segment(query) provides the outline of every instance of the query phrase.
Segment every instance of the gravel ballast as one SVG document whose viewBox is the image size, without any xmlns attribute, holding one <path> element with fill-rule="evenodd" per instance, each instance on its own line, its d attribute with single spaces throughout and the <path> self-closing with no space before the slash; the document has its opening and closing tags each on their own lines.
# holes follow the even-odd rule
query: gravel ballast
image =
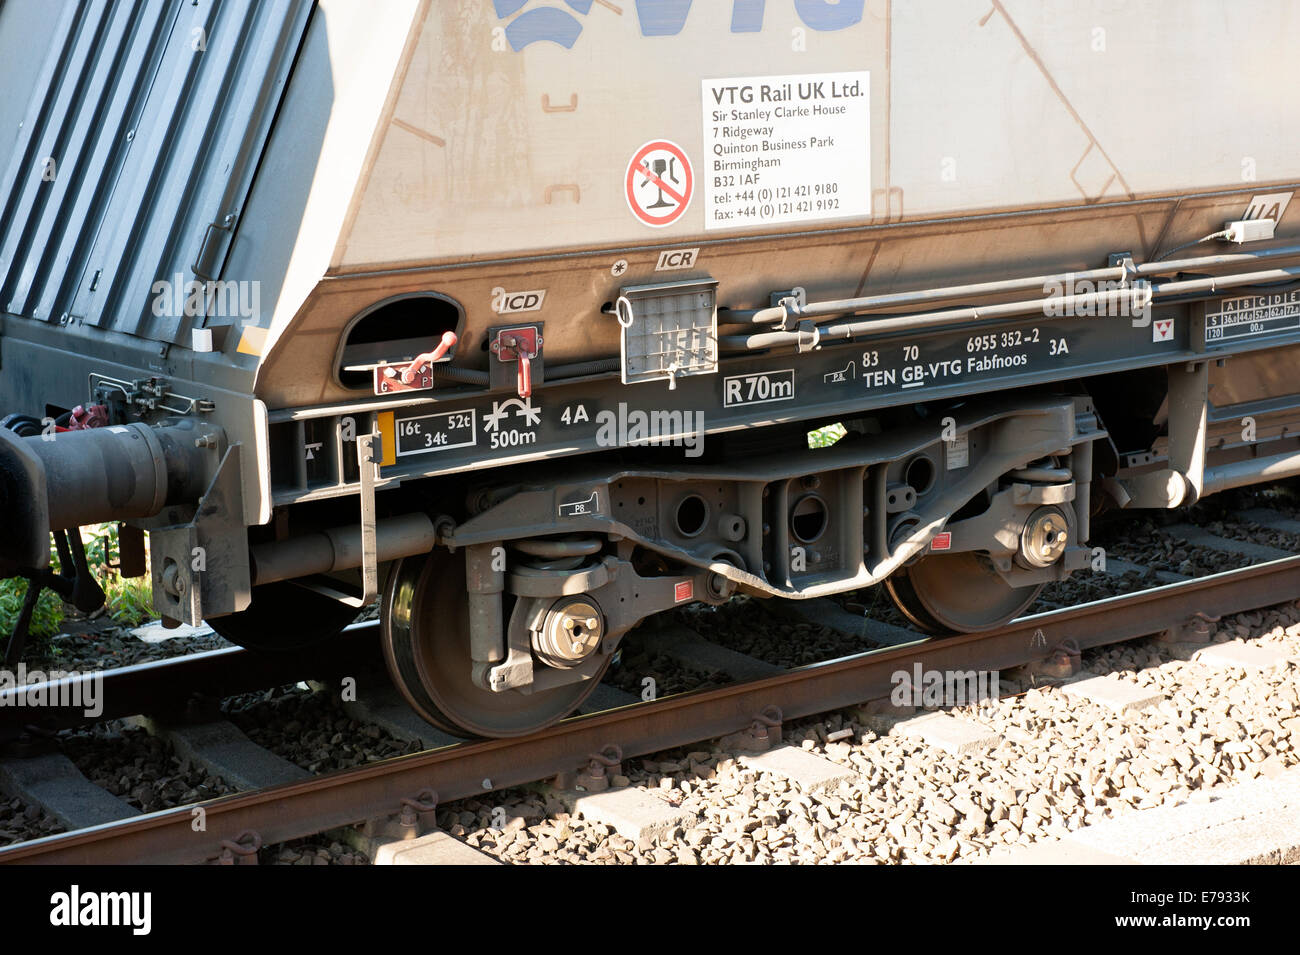
<svg viewBox="0 0 1300 955">
<path fill-rule="evenodd" d="M 464 842 L 509 863 L 937 863 L 978 860 L 1002 849 L 1064 835 L 1090 823 L 1146 808 L 1204 800 L 1231 783 L 1276 774 L 1300 762 L 1300 714 L 1295 661 L 1300 661 L 1300 610 L 1290 605 L 1225 620 L 1214 638 L 1220 642 L 1246 637 L 1287 654 L 1294 662 L 1271 670 L 1216 670 L 1186 659 L 1189 649 L 1148 640 L 1086 652 L 1083 663 L 1088 672 L 1160 691 L 1165 701 L 1137 712 L 1120 713 L 1069 699 L 1059 687 L 1007 688 L 993 705 L 949 712 L 1000 733 L 1001 743 L 983 751 L 955 755 L 888 731 L 890 719 L 847 711 L 786 728 L 788 742 L 856 772 L 856 778 L 825 791 L 805 793 L 786 779 L 748 769 L 732 753 L 711 751 L 706 745 L 625 764 L 626 781 L 695 814 L 696 822 L 658 838 L 633 842 L 601 824 L 571 815 L 558 797 L 532 789 L 519 789 L 443 807 L 438 823 Z"/>
<path fill-rule="evenodd" d="M 455 838 L 510 863 L 641 863 L 800 862 L 911 863 L 974 861 L 1139 809 L 1201 800 L 1230 783 L 1276 774 L 1300 762 L 1300 707 L 1295 686 L 1300 647 L 1300 610 L 1288 605 L 1221 621 L 1215 638 L 1275 647 L 1291 658 L 1291 665 L 1267 670 L 1214 669 L 1187 659 L 1191 651 L 1147 640 L 1086 652 L 1082 663 L 1089 673 L 1130 682 L 1165 698 L 1138 712 L 1118 713 L 1070 699 L 1058 687 L 1002 685 L 1002 699 L 989 707 L 948 711 L 1001 737 L 997 745 L 956 756 L 890 730 L 889 718 L 850 710 L 785 726 L 787 743 L 854 771 L 853 779 L 812 793 L 705 744 L 626 763 L 615 784 L 638 787 L 687 812 L 694 822 L 640 843 L 572 812 L 542 785 L 495 793 L 440 808 L 438 822 Z M 1130 515 L 1123 521 L 1098 521 L 1096 538 L 1111 556 L 1146 566 L 1120 574 L 1082 573 L 1045 589 L 1031 611 L 1048 610 L 1157 585 L 1156 571 L 1195 577 L 1257 562 L 1191 543 L 1164 529 L 1178 520 L 1190 521 L 1216 536 L 1294 550 L 1300 538 L 1231 516 L 1230 510 L 1199 506 L 1177 515 Z M 227 700 L 221 708 L 252 740 L 315 774 L 344 769 L 418 750 L 420 746 L 348 717 L 332 696 L 296 685 Z M 58 735 L 62 749 L 92 781 L 145 812 L 209 799 L 232 790 L 223 781 L 181 764 L 165 743 L 124 722 Z M 723 607 L 692 606 L 668 618 L 725 648 L 780 667 L 800 666 L 874 648 L 864 637 L 789 619 L 763 600 L 736 598 Z M 146 644 L 120 629 L 57 636 L 28 662 L 29 669 L 95 669 L 230 645 L 215 634 Z M 667 654 L 640 647 L 634 631 L 605 682 L 639 697 L 649 676 L 658 696 L 734 682 L 727 675 L 681 664 Z M 261 861 L 282 864 L 364 864 L 368 859 L 334 834 L 263 848 Z M 0 804 L 0 844 L 57 832 L 57 822 L 13 800 Z M 880 587 L 838 597 L 842 607 L 897 625 L 905 624 Z M 1289 495 L 1250 494 L 1238 503 L 1291 513 Z"/>
</svg>

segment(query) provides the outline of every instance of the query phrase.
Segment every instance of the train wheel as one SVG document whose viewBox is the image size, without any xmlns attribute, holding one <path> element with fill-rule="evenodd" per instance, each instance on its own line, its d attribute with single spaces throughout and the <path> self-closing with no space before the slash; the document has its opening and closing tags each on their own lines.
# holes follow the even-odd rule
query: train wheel
<svg viewBox="0 0 1300 955">
<path fill-rule="evenodd" d="M 254 587 L 250 606 L 243 611 L 207 621 L 213 630 L 231 642 L 248 649 L 270 652 L 286 652 L 304 649 L 337 637 L 358 616 L 358 610 L 325 595 L 286 581 Z"/>
<path fill-rule="evenodd" d="M 928 555 L 913 565 L 899 569 L 886 580 L 886 587 L 897 608 L 916 625 L 926 631 L 938 635 L 945 635 L 989 629 L 1004 624 L 1024 611 L 1038 597 L 1043 585 L 1015 588 L 1008 585 L 985 558 L 970 552 L 949 555 Z"/>
<path fill-rule="evenodd" d="M 599 683 L 599 673 L 592 679 L 526 694 L 515 691 L 493 692 L 481 688 L 471 680 L 470 631 L 463 556 L 440 552 L 400 560 L 390 572 L 382 604 L 382 645 L 391 678 L 408 702 L 425 720 L 444 731 L 463 736 L 512 737 L 525 735 L 553 724 L 573 712 Z"/>
</svg>

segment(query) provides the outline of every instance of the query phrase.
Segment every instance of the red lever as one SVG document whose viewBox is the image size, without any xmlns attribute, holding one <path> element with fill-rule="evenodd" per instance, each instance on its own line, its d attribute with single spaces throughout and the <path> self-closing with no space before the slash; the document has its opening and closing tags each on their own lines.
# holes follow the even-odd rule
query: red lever
<svg viewBox="0 0 1300 955">
<path fill-rule="evenodd" d="M 431 365 L 443 357 L 453 347 L 457 344 L 458 338 L 454 332 L 447 331 L 442 336 L 439 344 L 433 351 L 419 355 L 413 360 L 401 374 L 401 379 L 404 384 L 411 384 L 426 365 Z"/>
<path fill-rule="evenodd" d="M 532 388 L 530 357 L 527 353 L 520 351 L 518 358 L 518 374 L 517 389 L 519 397 L 526 399 L 530 397 Z"/>
<path fill-rule="evenodd" d="M 501 362 L 517 362 L 517 392 L 520 398 L 526 399 L 531 396 L 532 388 L 531 359 L 539 356 L 542 343 L 542 339 L 536 326 L 527 326 L 500 331 L 491 345 L 491 350 Z"/>
</svg>

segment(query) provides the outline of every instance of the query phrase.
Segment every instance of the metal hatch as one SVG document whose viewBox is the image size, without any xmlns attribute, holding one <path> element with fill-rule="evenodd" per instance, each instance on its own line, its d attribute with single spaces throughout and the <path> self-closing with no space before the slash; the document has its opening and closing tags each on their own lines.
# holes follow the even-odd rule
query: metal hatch
<svg viewBox="0 0 1300 955">
<path fill-rule="evenodd" d="M 313 6 L 310 0 L 192 0 L 142 4 L 129 0 L 88 0 L 65 5 L 18 139 L 0 177 L 0 307 L 15 315 L 73 326 L 96 326 L 166 343 L 186 340 L 195 319 L 153 307 L 155 281 L 187 283 L 219 276 Z"/>
<path fill-rule="evenodd" d="M 716 280 L 690 280 L 622 288 L 615 306 L 615 313 L 620 325 L 622 380 L 624 384 L 665 379 L 673 389 L 678 377 L 716 373 L 718 366 Z"/>
</svg>

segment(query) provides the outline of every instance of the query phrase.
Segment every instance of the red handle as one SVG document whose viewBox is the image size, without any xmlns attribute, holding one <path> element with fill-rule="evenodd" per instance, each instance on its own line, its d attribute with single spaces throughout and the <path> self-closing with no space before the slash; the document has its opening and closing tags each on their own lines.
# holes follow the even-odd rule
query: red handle
<svg viewBox="0 0 1300 955">
<path fill-rule="evenodd" d="M 433 351 L 419 355 L 411 363 L 402 373 L 401 379 L 404 384 L 411 384 L 425 365 L 431 365 L 443 357 L 453 347 L 457 344 L 458 339 L 454 332 L 447 331 L 442 336 L 439 344 Z"/>
<path fill-rule="evenodd" d="M 532 388 L 530 358 L 527 354 L 521 353 L 518 358 L 518 375 L 517 388 L 519 397 L 525 399 L 530 397 Z"/>
</svg>

